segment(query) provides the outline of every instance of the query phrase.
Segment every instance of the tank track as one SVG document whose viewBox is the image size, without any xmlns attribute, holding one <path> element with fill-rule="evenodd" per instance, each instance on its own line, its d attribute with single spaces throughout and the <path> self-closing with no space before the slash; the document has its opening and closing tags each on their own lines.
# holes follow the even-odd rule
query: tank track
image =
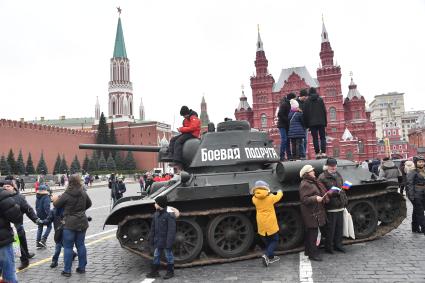
<svg viewBox="0 0 425 283">
<path fill-rule="evenodd" d="M 360 243 L 374 240 L 390 232 L 398 227 L 406 217 L 406 202 L 403 196 L 397 193 L 398 188 L 392 187 L 394 188 L 388 188 L 384 191 L 380 191 L 354 196 L 349 196 L 349 201 L 360 200 L 370 200 L 376 197 L 392 194 L 397 195 L 400 206 L 400 213 L 396 216 L 392 222 L 386 224 L 382 223 L 379 224 L 373 234 L 368 237 L 359 239 L 345 239 L 343 243 L 346 245 Z M 243 256 L 228 258 L 224 258 L 213 255 L 207 255 L 201 251 L 201 255 L 196 259 L 190 262 L 184 263 L 175 262 L 175 266 L 180 268 L 231 262 L 256 258 L 262 257 L 263 252 L 257 245 L 256 247 Z M 256 209 L 254 207 L 233 207 L 235 208 L 215 209 L 204 211 L 181 212 L 180 218 L 211 215 L 216 215 L 233 212 L 250 212 Z M 128 216 L 120 222 L 118 226 L 120 227 L 130 220 L 135 219 L 149 219 L 153 216 L 150 214 L 140 214 Z M 274 253 L 281 255 L 303 251 L 305 247 L 301 246 L 292 249 L 284 250 L 278 250 Z M 123 245 L 122 247 L 147 259 L 152 259 L 152 256 L 147 252 L 142 252 Z M 282 207 L 296 207 L 301 204 L 298 202 L 287 202 L 276 205 L 277 208 Z M 119 228 L 117 231 L 117 238 L 120 230 Z"/>
</svg>

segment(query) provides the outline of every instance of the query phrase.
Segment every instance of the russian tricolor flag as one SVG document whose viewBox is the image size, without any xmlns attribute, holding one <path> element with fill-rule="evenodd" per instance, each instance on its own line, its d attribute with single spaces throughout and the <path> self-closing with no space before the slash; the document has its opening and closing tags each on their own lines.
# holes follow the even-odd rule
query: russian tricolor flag
<svg viewBox="0 0 425 283">
<path fill-rule="evenodd" d="M 351 182 L 347 181 L 345 181 L 342 186 L 343 189 L 345 190 L 349 190 L 351 188 L 352 184 Z"/>
</svg>

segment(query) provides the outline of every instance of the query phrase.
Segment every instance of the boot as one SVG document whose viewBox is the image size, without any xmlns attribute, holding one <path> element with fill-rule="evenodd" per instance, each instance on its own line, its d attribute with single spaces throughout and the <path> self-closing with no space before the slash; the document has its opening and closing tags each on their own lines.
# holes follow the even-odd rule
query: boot
<svg viewBox="0 0 425 283">
<path fill-rule="evenodd" d="M 46 238 L 42 238 L 40 242 L 38 243 L 43 247 L 41 248 L 46 248 L 47 247 L 46 243 L 47 239 Z"/>
<path fill-rule="evenodd" d="M 29 266 L 29 262 L 28 260 L 26 261 L 21 261 L 21 264 L 18 268 L 18 270 L 22 270 Z"/>
<path fill-rule="evenodd" d="M 158 271 L 159 269 L 159 265 L 152 264 L 151 267 L 151 271 L 145 276 L 148 278 L 155 278 L 160 277 L 160 275 Z"/>
<path fill-rule="evenodd" d="M 173 277 L 174 277 L 174 265 L 172 264 L 168 264 L 167 267 L 167 271 L 164 277 L 163 278 L 163 279 L 167 280 L 165 279 L 169 279 Z"/>
</svg>

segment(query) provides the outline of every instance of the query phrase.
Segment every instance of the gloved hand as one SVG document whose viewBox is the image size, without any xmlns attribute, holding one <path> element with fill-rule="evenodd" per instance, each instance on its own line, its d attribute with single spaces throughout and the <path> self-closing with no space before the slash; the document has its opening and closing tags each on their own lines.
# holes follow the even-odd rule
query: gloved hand
<svg viewBox="0 0 425 283">
<path fill-rule="evenodd" d="M 44 225 L 44 221 L 39 218 L 37 218 L 35 222 L 35 224 L 40 225 Z"/>
</svg>

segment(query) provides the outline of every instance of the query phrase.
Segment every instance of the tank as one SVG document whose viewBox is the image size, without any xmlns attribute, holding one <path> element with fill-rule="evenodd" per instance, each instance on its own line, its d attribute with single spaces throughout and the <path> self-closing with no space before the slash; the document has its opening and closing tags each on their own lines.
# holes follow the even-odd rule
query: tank
<svg viewBox="0 0 425 283">
<path fill-rule="evenodd" d="M 300 179 L 299 172 L 304 165 L 311 164 L 318 175 L 322 172 L 325 160 L 309 160 L 281 162 L 267 133 L 251 129 L 249 123 L 244 121 L 226 121 L 218 124 L 216 132 L 212 127 L 198 139 L 193 139 L 186 142 L 183 148 L 184 170 L 177 179 L 157 184 L 153 194 L 121 198 L 114 206 L 104 224 L 118 226 L 116 236 L 123 248 L 146 258 L 152 258 L 148 240 L 151 219 L 154 212 L 154 199 L 161 195 L 167 195 L 170 205 L 180 210 L 180 216 L 177 220 L 177 231 L 175 244 L 173 248 L 176 266 L 181 267 L 227 262 L 252 258 L 261 256 L 263 245 L 256 232 L 256 212 L 251 200 L 250 190 L 258 179 L 269 183 L 272 192 L 283 190 L 283 199 L 275 205 L 280 231 L 279 243 L 276 254 L 283 254 L 302 250 L 304 229 L 300 211 L 299 190 Z M 338 160 L 338 172 L 354 185 L 346 192 L 349 200 L 348 209 L 353 217 L 356 240 L 344 240 L 346 245 L 375 239 L 397 228 L 406 216 L 406 207 L 405 200 L 398 192 L 398 185 L 385 179 L 378 179 L 367 170 L 348 160 Z M 166 153 L 167 148 L 150 146 L 112 145 L 86 145 L 80 145 L 80 149 L 101 149 L 158 152 L 160 162 L 171 162 Z"/>
</svg>

